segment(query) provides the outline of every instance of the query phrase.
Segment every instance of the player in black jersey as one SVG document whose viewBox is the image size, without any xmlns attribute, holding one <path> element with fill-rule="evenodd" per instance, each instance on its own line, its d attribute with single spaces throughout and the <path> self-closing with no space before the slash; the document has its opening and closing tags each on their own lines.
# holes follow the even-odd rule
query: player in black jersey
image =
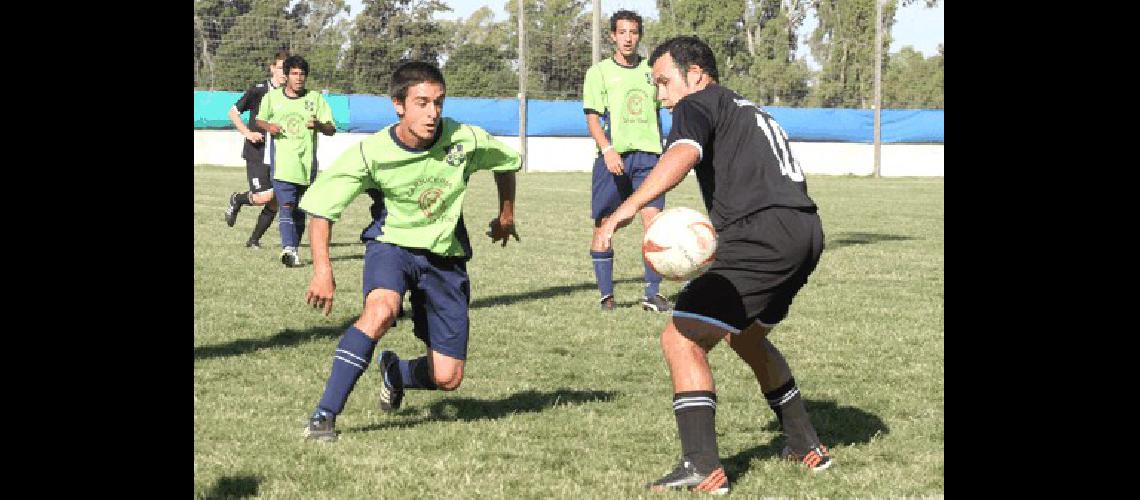
<svg viewBox="0 0 1140 500">
<path fill-rule="evenodd" d="M 816 266 L 823 249 L 824 236 L 814 201 L 808 196 L 804 174 L 792 155 L 785 133 L 766 111 L 734 92 L 719 85 L 715 59 L 709 46 L 696 37 L 675 37 L 654 49 L 649 61 L 661 104 L 673 112 L 673 124 L 660 162 L 640 187 L 613 213 L 596 240 L 594 248 L 608 248 L 613 231 L 628 224 L 642 206 L 679 184 L 694 167 L 702 196 L 719 238 L 716 258 L 709 270 L 686 285 L 678 296 L 672 316 L 661 335 L 662 348 L 671 374 L 674 392 L 673 404 L 684 456 L 673 471 L 647 486 L 652 489 L 679 488 L 718 493 L 728 492 L 729 483 L 719 459 L 715 429 L 716 393 L 707 354 L 722 338 L 752 370 L 770 407 L 774 410 L 788 441 L 781 456 L 802 462 L 813 471 L 824 470 L 834 462 L 816 434 L 787 362 L 766 336 L 785 317 L 792 300 Z"/>
<path fill-rule="evenodd" d="M 272 138 L 257 126 L 255 122 L 261 100 L 267 92 L 284 84 L 285 76 L 283 69 L 284 60 L 290 55 L 282 49 L 276 53 L 269 66 L 270 78 L 254 85 L 244 93 L 230 110 L 228 115 L 231 121 L 244 138 L 242 157 L 246 160 L 247 178 L 249 185 L 249 192 L 231 193 L 225 215 L 225 220 L 228 226 L 233 226 L 242 205 L 264 205 L 249 239 L 245 246 L 249 248 L 260 248 L 259 240 L 271 225 L 276 214 L 277 208 L 271 181 L 271 173 L 267 156 L 272 154 Z M 240 113 L 249 110 L 249 125 L 241 122 Z"/>
</svg>

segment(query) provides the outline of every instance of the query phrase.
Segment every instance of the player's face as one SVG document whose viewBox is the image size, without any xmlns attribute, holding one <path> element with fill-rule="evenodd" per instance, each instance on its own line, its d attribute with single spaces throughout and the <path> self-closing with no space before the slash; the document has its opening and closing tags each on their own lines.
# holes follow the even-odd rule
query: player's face
<svg viewBox="0 0 1140 500">
<path fill-rule="evenodd" d="M 397 112 L 401 117 L 399 123 L 418 139 L 424 142 L 429 142 L 433 139 L 441 120 L 442 110 L 446 95 L 444 86 L 436 82 L 422 82 L 408 88 L 407 95 L 403 103 L 393 101 Z"/>
<path fill-rule="evenodd" d="M 616 30 L 611 33 L 611 39 L 615 45 L 617 51 L 621 53 L 623 57 L 631 57 L 636 51 L 640 38 L 639 27 L 637 21 L 627 20 L 618 20 L 616 23 Z"/>
<path fill-rule="evenodd" d="M 665 53 L 656 60 L 652 67 L 652 75 L 656 85 L 657 97 L 664 107 L 671 110 L 679 100 L 688 95 L 704 88 L 708 81 L 708 77 L 696 66 L 690 65 L 689 69 L 683 76 L 669 53 Z"/>
<path fill-rule="evenodd" d="M 271 79 L 276 86 L 282 85 L 286 79 L 283 69 L 283 59 L 276 60 L 270 67 Z"/>
<path fill-rule="evenodd" d="M 307 74 L 301 68 L 291 68 L 286 76 L 286 84 L 293 93 L 298 93 L 304 89 L 306 78 L 307 80 Z"/>
</svg>

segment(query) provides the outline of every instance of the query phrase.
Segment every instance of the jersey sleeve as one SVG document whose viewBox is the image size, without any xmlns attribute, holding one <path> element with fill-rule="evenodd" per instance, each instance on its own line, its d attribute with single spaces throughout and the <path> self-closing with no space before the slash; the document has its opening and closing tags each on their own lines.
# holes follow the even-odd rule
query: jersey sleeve
<svg viewBox="0 0 1140 500">
<path fill-rule="evenodd" d="M 307 213 L 327 219 L 334 222 L 338 221 L 344 210 L 364 189 L 377 187 L 371 177 L 364 151 L 364 141 L 345 150 L 326 171 L 321 172 L 302 198 L 298 206 Z"/>
<path fill-rule="evenodd" d="M 520 154 L 509 146 L 494 138 L 490 133 L 479 127 L 467 125 L 472 129 L 476 144 L 472 159 L 468 166 L 468 174 L 481 170 L 489 170 L 495 172 L 514 172 L 521 168 Z"/>
<path fill-rule="evenodd" d="M 672 115 L 672 127 L 666 141 L 665 149 L 667 150 L 677 144 L 685 143 L 695 146 L 699 151 L 702 158 L 704 149 L 708 146 L 713 132 L 713 122 L 707 111 L 694 101 L 684 99 L 674 107 Z"/>
<path fill-rule="evenodd" d="M 251 109 L 252 103 L 258 99 L 263 92 L 260 92 L 261 87 L 254 85 L 247 90 L 238 100 L 234 105 L 239 112 L 240 113 Z"/>
<path fill-rule="evenodd" d="M 324 123 L 332 123 L 335 128 L 336 123 L 332 113 L 331 107 L 323 95 L 320 95 L 318 99 L 317 112 L 317 121 Z"/>
<path fill-rule="evenodd" d="M 258 110 L 258 113 L 255 119 L 270 122 L 272 117 L 272 111 L 273 106 L 271 104 L 273 100 L 273 92 L 267 92 L 264 96 Z"/>
<path fill-rule="evenodd" d="M 600 67 L 597 64 L 588 69 L 584 79 L 583 90 L 583 107 L 585 113 L 593 112 L 600 115 L 604 114 L 606 110 L 606 91 Z"/>
</svg>

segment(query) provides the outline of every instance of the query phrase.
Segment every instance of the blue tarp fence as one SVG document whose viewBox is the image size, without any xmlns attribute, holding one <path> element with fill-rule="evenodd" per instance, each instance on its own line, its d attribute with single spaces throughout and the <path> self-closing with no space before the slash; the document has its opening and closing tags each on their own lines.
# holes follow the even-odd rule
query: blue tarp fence
<svg viewBox="0 0 1140 500">
<path fill-rule="evenodd" d="M 765 108 L 785 130 L 792 141 L 844 142 L 873 143 L 873 110 L 820 108 L 792 108 L 773 106 Z M 518 136 L 518 100 L 511 99 L 450 97 L 446 100 L 444 115 L 464 123 L 480 126 L 493 135 Z M 372 133 L 398 120 L 390 98 L 383 96 L 356 94 L 327 94 L 339 131 Z M 884 109 L 881 114 L 881 142 L 886 143 L 944 143 L 944 110 L 904 110 Z M 527 136 L 587 137 L 588 133 L 583 116 L 581 101 L 531 100 L 527 102 Z M 241 92 L 217 91 L 194 91 L 194 129 L 219 129 L 232 128 L 228 115 L 229 108 L 241 97 Z M 662 108 L 660 114 L 663 130 L 667 135 L 672 122 L 670 113 Z M 248 113 L 242 113 L 243 120 L 248 119 Z"/>
</svg>

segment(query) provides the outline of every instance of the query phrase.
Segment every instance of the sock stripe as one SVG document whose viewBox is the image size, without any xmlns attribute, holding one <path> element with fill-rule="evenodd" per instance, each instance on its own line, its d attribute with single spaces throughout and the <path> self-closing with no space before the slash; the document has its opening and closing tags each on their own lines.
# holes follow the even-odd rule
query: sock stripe
<svg viewBox="0 0 1140 500">
<path fill-rule="evenodd" d="M 335 352 L 346 354 L 363 363 L 366 365 L 368 364 L 368 360 L 357 355 L 344 349 L 338 348 Z"/>
<path fill-rule="evenodd" d="M 356 367 L 362 371 L 366 368 L 357 363 L 341 356 L 337 355 L 335 358 Z"/>
<path fill-rule="evenodd" d="M 715 400 L 709 397 L 685 397 L 674 400 L 673 407 L 675 411 L 685 408 L 692 407 L 709 407 L 715 409 L 717 405 Z"/>
<path fill-rule="evenodd" d="M 774 408 L 785 404 L 793 398 L 799 394 L 798 387 L 793 386 L 790 390 L 781 397 L 768 399 L 769 406 Z"/>
</svg>

